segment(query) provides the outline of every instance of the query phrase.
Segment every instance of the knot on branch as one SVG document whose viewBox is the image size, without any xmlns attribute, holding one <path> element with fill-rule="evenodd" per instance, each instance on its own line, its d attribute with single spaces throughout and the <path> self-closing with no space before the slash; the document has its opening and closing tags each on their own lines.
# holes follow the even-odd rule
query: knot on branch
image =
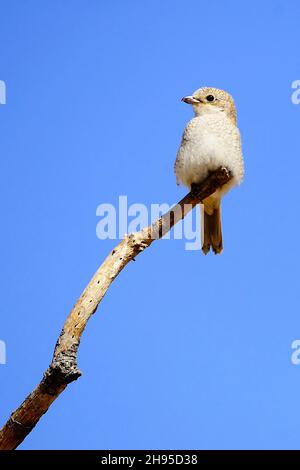
<svg viewBox="0 0 300 470">
<path fill-rule="evenodd" d="M 152 240 L 150 234 L 144 228 L 142 231 L 133 233 L 128 235 L 129 240 L 133 250 L 136 254 L 143 251 L 151 244 Z"/>
<path fill-rule="evenodd" d="M 58 390 L 64 385 L 66 385 L 78 379 L 82 375 L 80 370 L 78 369 L 76 357 L 78 346 L 78 344 L 74 344 L 68 350 L 62 351 L 54 355 L 52 362 L 49 367 L 45 373 L 43 378 L 42 385 L 43 392 L 52 395 L 56 395 Z"/>
</svg>

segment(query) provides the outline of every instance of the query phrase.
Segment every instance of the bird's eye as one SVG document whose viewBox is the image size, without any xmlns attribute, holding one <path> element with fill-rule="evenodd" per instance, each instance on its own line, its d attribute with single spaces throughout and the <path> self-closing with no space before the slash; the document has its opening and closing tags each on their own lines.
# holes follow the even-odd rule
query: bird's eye
<svg viewBox="0 0 300 470">
<path fill-rule="evenodd" d="M 213 95 L 208 95 L 207 97 L 206 95 L 206 100 L 210 102 L 213 102 L 215 98 L 214 97 Z"/>
</svg>

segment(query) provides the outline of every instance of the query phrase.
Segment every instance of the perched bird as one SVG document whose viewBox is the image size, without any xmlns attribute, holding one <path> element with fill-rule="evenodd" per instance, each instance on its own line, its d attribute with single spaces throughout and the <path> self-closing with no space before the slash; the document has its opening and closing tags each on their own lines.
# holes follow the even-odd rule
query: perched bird
<svg viewBox="0 0 300 470">
<path fill-rule="evenodd" d="M 196 116 L 189 121 L 184 131 L 174 167 L 178 185 L 182 183 L 190 188 L 193 183 L 199 184 L 212 172 L 223 166 L 229 169 L 233 177 L 228 183 L 204 200 L 201 206 L 202 246 L 202 251 L 207 254 L 211 247 L 215 254 L 221 253 L 223 248 L 221 220 L 221 198 L 230 188 L 241 183 L 244 173 L 243 160 L 239 130 L 236 124 L 236 109 L 232 96 L 225 91 L 209 87 L 204 87 L 195 91 L 193 95 L 184 97 L 182 101 L 192 105 Z"/>
</svg>

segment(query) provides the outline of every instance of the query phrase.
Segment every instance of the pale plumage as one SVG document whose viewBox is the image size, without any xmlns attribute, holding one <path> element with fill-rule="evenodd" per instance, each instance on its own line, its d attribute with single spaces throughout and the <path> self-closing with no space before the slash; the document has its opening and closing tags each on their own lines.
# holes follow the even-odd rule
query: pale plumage
<svg viewBox="0 0 300 470">
<path fill-rule="evenodd" d="M 233 177 L 231 181 L 204 201 L 204 206 L 202 212 L 202 249 L 206 254 L 212 246 L 215 253 L 220 253 L 223 247 L 222 242 L 220 211 L 220 201 L 222 196 L 233 186 L 238 184 L 242 181 L 244 172 L 243 161 L 239 131 L 236 125 L 236 112 L 233 99 L 229 94 L 221 90 L 206 87 L 198 90 L 191 96 L 184 98 L 183 101 L 193 105 L 195 116 L 188 124 L 184 131 L 180 148 L 178 152 L 175 164 L 175 171 L 178 184 L 182 183 L 190 188 L 192 183 L 199 183 L 205 179 L 209 173 L 217 169 L 221 166 L 226 166 L 231 172 Z"/>
</svg>

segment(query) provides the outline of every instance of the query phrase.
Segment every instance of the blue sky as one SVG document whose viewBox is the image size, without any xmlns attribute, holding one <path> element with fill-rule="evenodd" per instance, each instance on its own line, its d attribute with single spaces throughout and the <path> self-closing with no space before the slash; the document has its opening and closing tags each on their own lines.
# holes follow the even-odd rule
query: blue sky
<svg viewBox="0 0 300 470">
<path fill-rule="evenodd" d="M 244 184 L 227 195 L 223 205 L 224 253 L 218 257 L 185 250 L 185 239 L 157 241 L 117 278 L 85 331 L 79 351 L 79 364 L 84 376 L 68 387 L 20 447 L 24 449 L 184 449 L 300 448 L 299 409 L 300 366 L 291 364 L 291 342 L 300 338 L 299 295 L 299 151 L 300 105 L 291 104 L 291 82 L 300 78 L 298 53 L 300 4 L 296 1 L 157 1 L 70 1 L 1 1 L 0 57 L 0 79 L 7 83 L 7 104 L 0 106 L 1 142 L 1 312 L 0 339 L 7 343 L 7 365 L 0 365 L 1 393 L 0 419 L 2 423 L 36 385 L 51 359 L 54 344 L 68 312 L 97 267 L 116 243 L 110 240 L 100 241 L 96 236 L 96 207 L 103 202 L 117 204 L 119 195 L 127 195 L 129 203 L 173 203 L 185 194 L 185 189 L 176 187 L 173 166 L 183 127 L 192 115 L 190 108 L 179 100 L 204 84 L 229 90 L 235 98 L 243 144 L 246 171 Z"/>
</svg>

